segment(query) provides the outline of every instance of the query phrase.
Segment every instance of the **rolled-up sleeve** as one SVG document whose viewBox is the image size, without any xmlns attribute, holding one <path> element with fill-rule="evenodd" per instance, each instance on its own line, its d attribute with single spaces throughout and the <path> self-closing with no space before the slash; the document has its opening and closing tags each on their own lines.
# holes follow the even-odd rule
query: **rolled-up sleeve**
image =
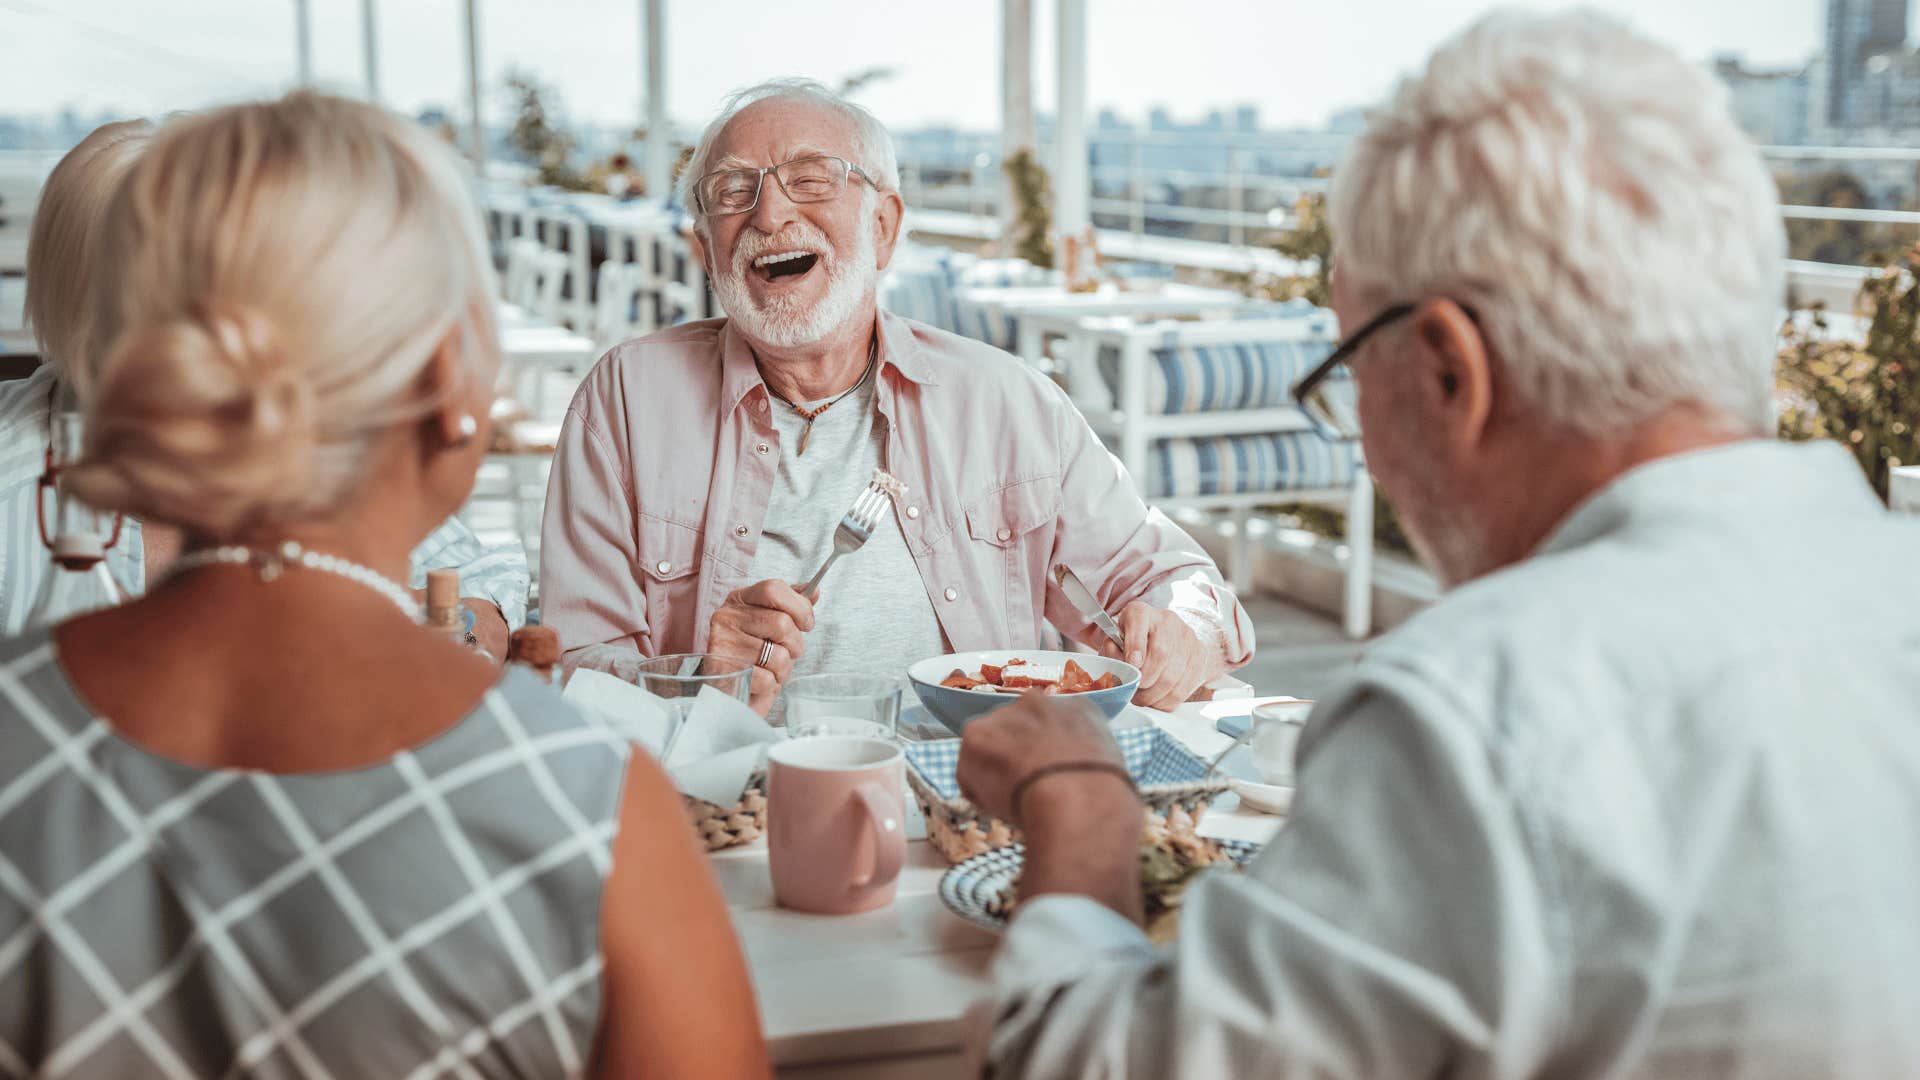
<svg viewBox="0 0 1920 1080">
<path fill-rule="evenodd" d="M 1104 446 L 1062 390 L 1051 386 L 1062 462 L 1062 504 L 1052 560 L 1073 567 L 1109 612 L 1118 612 L 1137 600 L 1178 614 L 1204 639 L 1216 642 L 1229 671 L 1251 660 L 1255 641 L 1252 621 L 1201 545 L 1160 511 L 1147 505 L 1120 460 Z M 1047 620 L 1075 638 L 1090 644 L 1096 633 L 1057 589 L 1047 590 Z"/>
<path fill-rule="evenodd" d="M 1187 896 L 1176 943 L 1154 950 L 1123 920 L 1081 899 L 1038 899 L 1017 916 L 994 964 L 995 1000 L 975 1014 L 974 1053 L 1002 1077 L 1114 1077 L 1526 1075 L 1539 1074 L 1562 1017 L 1565 982 L 1549 932 L 1552 907 L 1520 828 L 1476 740 L 1421 720 L 1404 697 L 1375 687 L 1356 690 L 1314 723 L 1302 752 L 1300 785 L 1291 822 L 1245 874 L 1213 872 Z"/>
<path fill-rule="evenodd" d="M 411 554 L 411 587 L 424 589 L 427 570 L 452 568 L 460 571 L 461 597 L 488 601 L 498 608 L 511 630 L 525 625 L 531 581 L 527 559 L 519 544 L 510 540 L 484 544 L 465 523 L 452 517 L 433 531 Z"/>
<path fill-rule="evenodd" d="M 637 520 L 625 456 L 617 451 L 577 398 L 564 420 L 551 471 L 542 527 L 542 619 L 557 632 L 563 646 L 563 664 L 569 671 L 583 665 L 609 671 L 617 658 L 653 654 L 643 582 L 638 559 Z"/>
</svg>

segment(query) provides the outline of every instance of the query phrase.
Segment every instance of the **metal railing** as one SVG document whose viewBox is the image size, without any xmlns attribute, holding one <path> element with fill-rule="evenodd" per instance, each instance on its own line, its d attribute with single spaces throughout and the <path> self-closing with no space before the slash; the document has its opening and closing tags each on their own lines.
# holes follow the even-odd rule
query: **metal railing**
<svg viewBox="0 0 1920 1080">
<path fill-rule="evenodd" d="M 1275 155 L 1292 155 L 1303 163 L 1333 162 L 1352 136 L 1334 133 L 1159 132 L 1097 130 L 1089 134 L 1093 191 L 1088 206 L 1097 226 L 1141 236 L 1160 235 L 1243 247 L 1266 232 L 1292 227 L 1294 202 L 1303 194 L 1325 191 L 1328 181 L 1323 175 L 1292 175 L 1258 168 Z M 927 165 L 909 159 L 902 162 L 904 193 L 910 205 L 996 217 L 1003 191 L 997 156 L 977 149 L 969 161 Z M 1920 148 L 1869 146 L 1762 146 L 1761 153 L 1773 162 L 1811 161 L 1914 164 L 1920 175 Z M 1899 227 L 1920 226 L 1920 210 L 1830 207 L 1788 203 L 1781 210 L 1787 220 L 1830 221 Z M 1221 167 L 1213 169 L 1182 165 L 1148 165 L 1147 156 L 1152 152 L 1218 153 Z M 1042 162 L 1049 159 L 1052 148 L 1043 141 L 1037 152 Z M 977 136 L 968 145 L 983 145 Z"/>
</svg>

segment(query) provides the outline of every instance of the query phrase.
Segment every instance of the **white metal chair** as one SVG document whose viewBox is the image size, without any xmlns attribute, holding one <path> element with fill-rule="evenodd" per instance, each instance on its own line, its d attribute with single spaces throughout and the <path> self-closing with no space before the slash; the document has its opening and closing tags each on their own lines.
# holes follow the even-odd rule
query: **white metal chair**
<svg viewBox="0 0 1920 1080">
<path fill-rule="evenodd" d="M 656 328 L 653 315 L 656 289 L 652 282 L 652 275 L 639 263 L 609 260 L 601 264 L 596 280 L 595 312 L 591 334 L 598 346 L 603 352 L 625 341 L 650 333 Z"/>
<path fill-rule="evenodd" d="M 547 316 L 570 328 L 583 329 L 589 325 L 592 317 L 590 239 L 588 221 L 567 209 L 544 207 L 533 210 L 532 225 L 540 246 L 554 257 L 549 263 L 559 271 L 552 306 Z"/>
</svg>

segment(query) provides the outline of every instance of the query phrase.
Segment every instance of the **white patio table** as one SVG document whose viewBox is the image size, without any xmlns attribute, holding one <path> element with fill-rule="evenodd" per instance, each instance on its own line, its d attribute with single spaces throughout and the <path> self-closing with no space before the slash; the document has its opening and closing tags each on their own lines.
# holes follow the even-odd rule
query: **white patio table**
<svg viewBox="0 0 1920 1080">
<path fill-rule="evenodd" d="M 1007 348 L 1036 365 L 1043 360 L 1041 332 L 1029 329 L 1029 323 L 1043 319 L 1054 323 L 1092 316 L 1134 316 L 1191 317 L 1230 312 L 1248 305 L 1248 297 L 1233 291 L 1168 281 L 1151 289 L 1123 290 L 1108 284 L 1093 292 L 1073 293 L 1058 285 L 1002 287 L 978 286 L 958 288 L 954 294 L 962 327 L 976 336 L 986 330 L 986 341 Z"/>
<path fill-rule="evenodd" d="M 880 910 L 853 916 L 814 916 L 781 908 L 774 902 L 764 841 L 717 853 L 710 860 L 727 900 L 752 976 L 773 1061 L 781 1077 L 907 1078 L 930 1080 L 967 1076 L 961 1046 L 963 1013 L 988 989 L 988 966 L 998 938 L 950 914 L 937 896 L 938 881 L 948 866 L 923 838 L 912 840 L 894 904 Z M 1184 704 L 1176 713 L 1136 710 L 1207 759 L 1231 741 L 1213 728 L 1220 716 L 1246 713 L 1270 697 Z M 1200 833 L 1227 839 L 1266 840 L 1280 827 L 1281 819 L 1238 808 L 1230 794 L 1203 818 Z M 910 836 L 924 836 L 917 812 L 910 809 Z"/>
</svg>

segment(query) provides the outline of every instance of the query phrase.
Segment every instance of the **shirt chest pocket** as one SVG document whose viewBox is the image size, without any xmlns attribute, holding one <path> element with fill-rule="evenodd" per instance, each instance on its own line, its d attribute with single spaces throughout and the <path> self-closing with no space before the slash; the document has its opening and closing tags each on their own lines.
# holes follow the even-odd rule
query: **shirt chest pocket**
<svg viewBox="0 0 1920 1080">
<path fill-rule="evenodd" d="M 968 533 L 973 540 L 1004 549 L 1011 549 L 1026 545 L 1028 534 L 1057 520 L 1059 495 L 1057 484 L 1042 479 L 1008 486 L 977 501 L 966 510 L 965 516 Z"/>
<path fill-rule="evenodd" d="M 639 537 L 640 541 L 639 556 L 645 584 L 650 601 L 658 591 L 692 587 L 698 576 L 703 532 L 696 528 L 664 519 L 641 515 Z"/>
<path fill-rule="evenodd" d="M 1006 622 L 999 637 L 1000 648 L 1034 648 L 1043 645 L 1044 592 L 1054 524 L 1058 519 L 1059 493 L 1057 481 L 1050 478 L 1013 484 L 976 500 L 964 513 L 972 560 L 981 578 L 981 586 L 995 602 L 989 606 L 1003 612 Z"/>
</svg>

